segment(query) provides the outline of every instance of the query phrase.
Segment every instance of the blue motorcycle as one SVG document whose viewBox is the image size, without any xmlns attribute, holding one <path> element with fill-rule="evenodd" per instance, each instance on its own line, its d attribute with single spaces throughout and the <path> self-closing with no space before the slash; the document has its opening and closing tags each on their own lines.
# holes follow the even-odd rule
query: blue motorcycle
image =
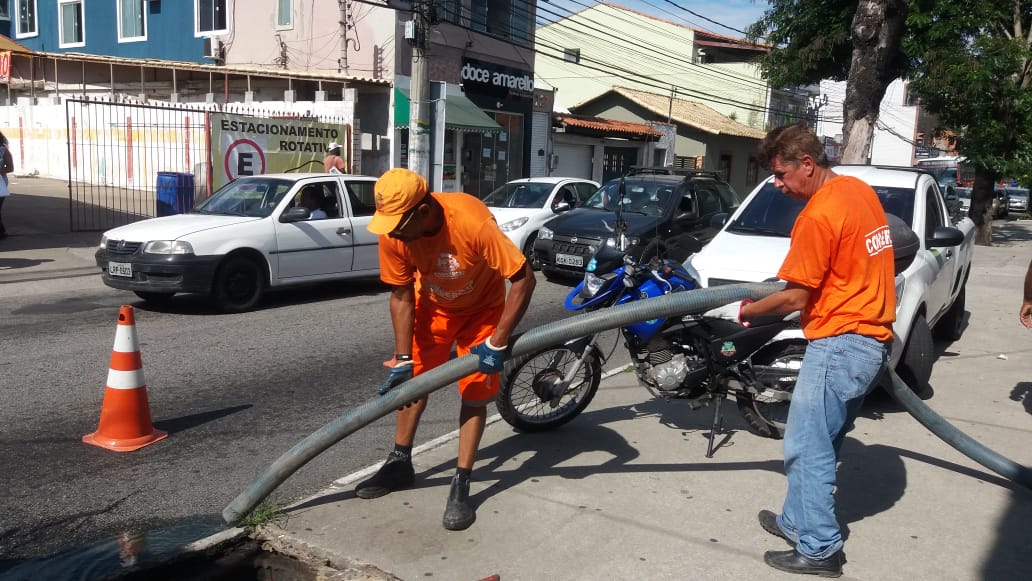
<svg viewBox="0 0 1032 581">
<path fill-rule="evenodd" d="M 760 435 L 777 439 L 783 435 L 789 405 L 806 345 L 802 338 L 778 339 L 780 332 L 797 323 L 797 316 L 779 317 L 756 321 L 747 329 L 733 321 L 693 314 L 677 318 L 643 321 L 619 329 L 640 383 L 655 395 L 688 400 L 693 409 L 712 402 L 715 408 L 707 458 L 713 454 L 713 438 L 721 427 L 720 404 L 731 394 L 748 425 Z M 507 361 L 497 405 L 501 417 L 519 431 L 532 432 L 551 430 L 572 420 L 589 405 L 599 386 L 606 356 L 596 342 L 597 333 L 539 350 Z M 678 261 L 659 257 L 656 248 L 623 250 L 603 245 L 589 262 L 583 280 L 566 296 L 565 307 L 572 311 L 591 311 L 699 287 Z"/>
</svg>

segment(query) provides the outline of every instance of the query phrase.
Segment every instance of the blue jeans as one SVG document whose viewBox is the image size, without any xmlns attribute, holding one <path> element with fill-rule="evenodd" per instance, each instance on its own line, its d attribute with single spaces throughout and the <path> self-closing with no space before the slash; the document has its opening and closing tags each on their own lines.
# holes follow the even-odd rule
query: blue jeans
<svg viewBox="0 0 1032 581">
<path fill-rule="evenodd" d="M 834 509 L 834 492 L 838 451 L 846 434 L 860 410 L 864 397 L 871 389 L 888 356 L 887 345 L 872 338 L 855 334 L 846 334 L 809 341 L 792 397 L 783 445 L 788 489 L 778 523 L 783 532 L 796 543 L 796 551 L 812 559 L 828 558 L 841 549 L 843 544 Z"/>
</svg>

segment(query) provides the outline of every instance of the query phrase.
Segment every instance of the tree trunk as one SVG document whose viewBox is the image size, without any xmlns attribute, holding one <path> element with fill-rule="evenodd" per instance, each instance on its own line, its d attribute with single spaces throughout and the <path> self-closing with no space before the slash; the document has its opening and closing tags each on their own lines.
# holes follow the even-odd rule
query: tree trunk
<svg viewBox="0 0 1032 581">
<path fill-rule="evenodd" d="M 844 145 L 842 163 L 868 163 L 873 133 L 879 114 L 881 101 L 887 87 L 900 73 L 900 45 L 908 8 L 906 0 L 860 0 L 852 24 L 853 51 L 843 108 L 844 119 L 843 126 Z"/>
<path fill-rule="evenodd" d="M 992 201 L 995 195 L 995 183 L 999 177 L 993 171 L 975 166 L 975 181 L 971 193 L 971 202 L 968 215 L 972 218 L 976 226 L 974 241 L 975 245 L 991 246 L 992 238 L 992 222 L 994 217 L 992 213 Z"/>
</svg>

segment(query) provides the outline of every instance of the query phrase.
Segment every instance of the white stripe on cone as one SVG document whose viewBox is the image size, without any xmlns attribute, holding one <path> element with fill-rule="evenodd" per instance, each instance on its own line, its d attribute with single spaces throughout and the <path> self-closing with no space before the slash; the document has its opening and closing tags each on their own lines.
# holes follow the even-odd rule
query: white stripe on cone
<svg viewBox="0 0 1032 581">
<path fill-rule="evenodd" d="M 133 389 L 145 387 L 143 369 L 128 371 L 121 371 L 109 369 L 107 381 L 107 387 L 115 389 Z"/>
<path fill-rule="evenodd" d="M 113 350 L 119 352 L 134 352 L 139 351 L 138 339 L 136 331 L 135 325 L 125 325 L 119 324 L 117 327 Z"/>
</svg>

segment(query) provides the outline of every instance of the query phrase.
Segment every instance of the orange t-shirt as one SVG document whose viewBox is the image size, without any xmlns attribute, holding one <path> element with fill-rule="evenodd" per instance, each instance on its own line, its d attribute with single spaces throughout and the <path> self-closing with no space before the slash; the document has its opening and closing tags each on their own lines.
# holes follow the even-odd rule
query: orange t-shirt
<svg viewBox="0 0 1032 581">
<path fill-rule="evenodd" d="M 444 209 L 444 225 L 437 234 L 408 244 L 385 235 L 379 237 L 380 278 L 385 284 L 402 286 L 415 282 L 418 300 L 428 300 L 450 313 L 458 315 L 470 314 L 505 304 L 505 281 L 524 268 L 525 256 L 498 227 L 489 209 L 479 199 L 464 193 L 434 193 L 433 197 Z"/>
<path fill-rule="evenodd" d="M 836 176 L 825 183 L 809 200 L 796 220 L 791 236 L 791 247 L 778 274 L 780 278 L 812 289 L 801 315 L 804 334 L 810 340 L 849 333 L 855 333 L 886 342 L 893 338 L 891 325 L 895 319 L 894 256 L 886 216 L 877 195 L 869 185 L 852 176 Z"/>
</svg>

